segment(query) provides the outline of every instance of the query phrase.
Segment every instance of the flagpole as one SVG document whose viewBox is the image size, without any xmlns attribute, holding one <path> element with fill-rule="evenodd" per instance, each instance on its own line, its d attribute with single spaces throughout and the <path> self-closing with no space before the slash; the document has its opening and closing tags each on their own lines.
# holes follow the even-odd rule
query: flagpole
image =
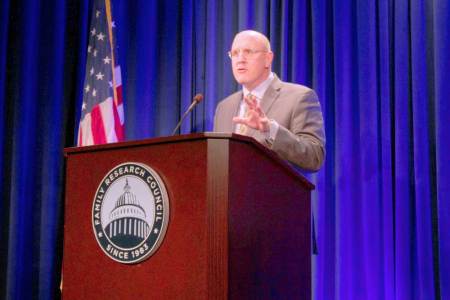
<svg viewBox="0 0 450 300">
<path fill-rule="evenodd" d="M 118 100 L 116 88 L 115 71 L 115 64 L 114 49 L 114 45 L 112 29 L 112 20 L 111 7 L 110 0 L 105 0 L 105 4 L 106 10 L 108 29 L 109 35 L 109 39 L 111 50 L 112 61 L 111 65 L 112 69 L 113 92 L 114 98 L 114 102 L 117 107 L 118 103 L 117 102 Z"/>
</svg>

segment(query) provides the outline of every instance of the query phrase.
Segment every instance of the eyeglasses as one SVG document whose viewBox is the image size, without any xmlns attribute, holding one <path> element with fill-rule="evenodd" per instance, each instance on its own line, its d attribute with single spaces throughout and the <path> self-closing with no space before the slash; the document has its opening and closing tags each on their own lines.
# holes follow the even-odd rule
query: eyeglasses
<svg viewBox="0 0 450 300">
<path fill-rule="evenodd" d="M 238 57 L 241 54 L 245 59 L 254 57 L 257 53 L 263 52 L 267 52 L 267 50 L 262 50 L 244 49 L 235 49 L 228 52 L 228 56 L 232 59 L 234 59 Z"/>
</svg>

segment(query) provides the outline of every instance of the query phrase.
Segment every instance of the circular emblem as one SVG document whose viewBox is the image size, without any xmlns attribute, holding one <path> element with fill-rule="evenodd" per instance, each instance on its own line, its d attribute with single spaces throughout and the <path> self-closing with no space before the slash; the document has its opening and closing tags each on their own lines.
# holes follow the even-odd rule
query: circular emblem
<svg viewBox="0 0 450 300">
<path fill-rule="evenodd" d="M 93 201 L 92 214 L 92 223 L 95 236 L 98 243 L 107 256 L 116 261 L 127 264 L 137 263 L 151 256 L 161 244 L 165 234 L 169 217 L 169 202 L 167 192 L 162 180 L 154 170 L 148 166 L 141 163 L 128 162 L 116 166 L 108 172 L 99 185 Z"/>
</svg>

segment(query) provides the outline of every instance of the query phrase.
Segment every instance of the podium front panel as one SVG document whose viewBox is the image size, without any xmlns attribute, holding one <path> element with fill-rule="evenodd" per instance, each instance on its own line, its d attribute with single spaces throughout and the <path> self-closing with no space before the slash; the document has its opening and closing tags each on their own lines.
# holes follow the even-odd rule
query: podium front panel
<svg viewBox="0 0 450 300">
<path fill-rule="evenodd" d="M 170 143 L 157 145 L 94 151 L 70 154 L 67 163 L 64 251 L 63 280 L 63 299 L 80 299 L 97 294 L 106 299 L 174 299 L 181 295 L 188 294 L 197 299 L 205 299 L 207 294 L 207 234 L 205 230 L 207 224 L 206 187 L 204 183 L 206 176 L 207 149 L 205 140 L 195 140 L 181 143 L 174 147 Z M 138 162 L 148 165 L 160 175 L 166 186 L 170 202 L 170 218 L 165 238 L 154 255 L 140 263 L 128 265 L 117 262 L 106 256 L 96 241 L 91 220 L 93 199 L 99 184 L 107 173 L 115 166 L 125 162 Z"/>
</svg>

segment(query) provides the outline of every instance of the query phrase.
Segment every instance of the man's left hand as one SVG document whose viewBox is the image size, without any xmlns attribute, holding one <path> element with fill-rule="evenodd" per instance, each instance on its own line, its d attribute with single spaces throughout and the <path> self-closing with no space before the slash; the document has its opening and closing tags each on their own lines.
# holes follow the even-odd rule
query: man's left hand
<svg viewBox="0 0 450 300">
<path fill-rule="evenodd" d="M 269 132 L 269 120 L 264 113 L 261 108 L 255 96 L 245 96 L 244 99 L 248 110 L 245 117 L 234 117 L 232 122 L 245 125 L 251 128 L 258 130 L 262 132 Z"/>
</svg>

